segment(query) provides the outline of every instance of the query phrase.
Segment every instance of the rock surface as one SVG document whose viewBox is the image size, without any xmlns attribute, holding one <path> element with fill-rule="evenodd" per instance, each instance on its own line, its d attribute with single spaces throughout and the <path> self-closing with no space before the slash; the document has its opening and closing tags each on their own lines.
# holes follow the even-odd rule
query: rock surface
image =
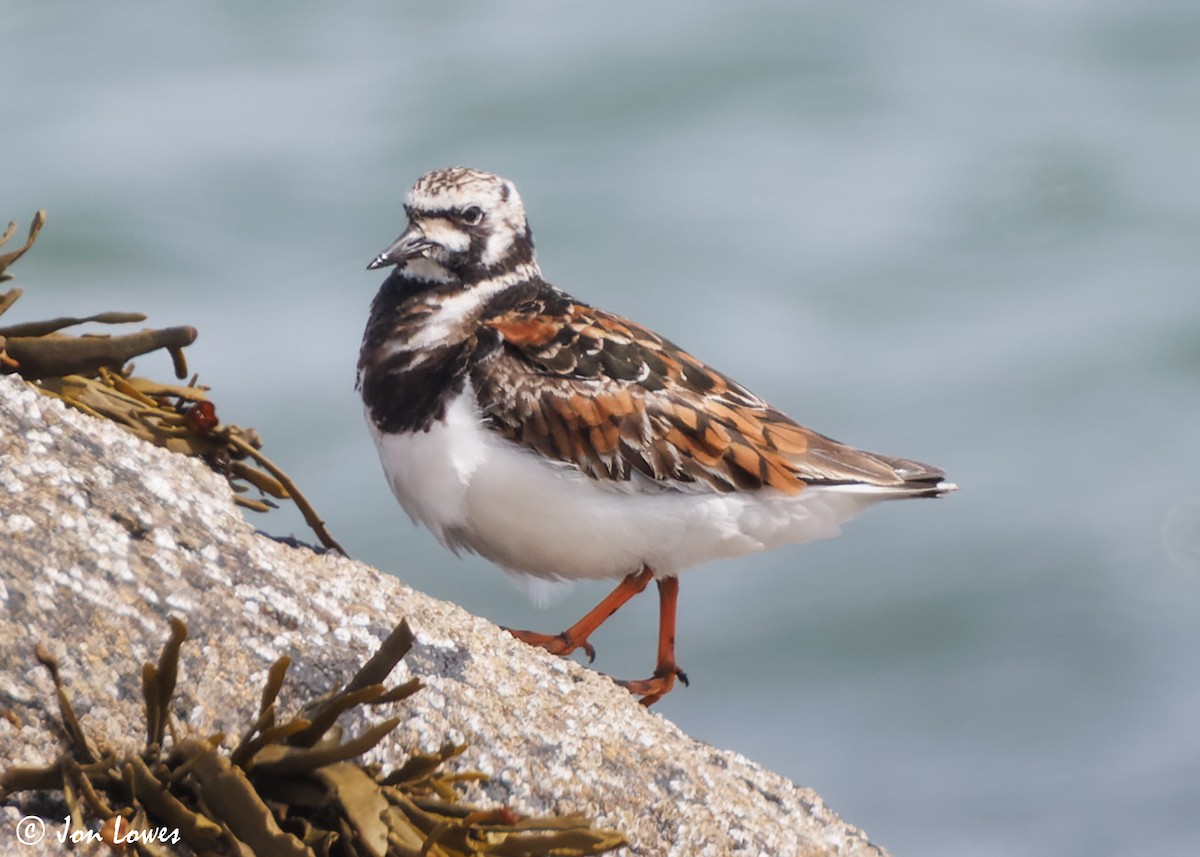
<svg viewBox="0 0 1200 857">
<path fill-rule="evenodd" d="M 114 426 L 67 409 L 12 376 L 0 377 L 0 706 L 22 725 L 0 717 L 0 764 L 49 764 L 60 752 L 52 684 L 32 655 L 39 640 L 58 658 L 87 734 L 121 748 L 137 746 L 144 729 L 138 677 L 142 662 L 155 660 L 167 633 L 167 616 L 178 615 L 189 625 L 174 712 L 194 732 L 239 734 L 250 724 L 267 666 L 284 653 L 294 661 L 282 698 L 284 710 L 345 682 L 403 616 L 409 620 L 419 642 L 393 675 L 393 684 L 417 675 L 427 686 L 414 698 L 367 714 L 372 723 L 394 714 L 405 721 L 373 754 L 388 767 L 404 761 L 404 748 L 436 749 L 449 739 L 470 745 L 459 763 L 492 777 L 475 799 L 500 801 L 519 812 L 583 813 L 625 834 L 631 843 L 624 855 L 881 855 L 886 853 L 824 806 L 819 796 L 734 754 L 695 741 L 599 674 L 516 642 L 493 624 L 406 587 L 396 579 L 352 560 L 289 547 L 256 533 L 233 506 L 228 485 L 201 463 L 149 446 Z M 14 853 L 14 824 L 32 806 L 25 797 L 0 806 L 0 853 Z M 349 716 L 346 734 L 359 734 L 368 720 Z"/>
</svg>

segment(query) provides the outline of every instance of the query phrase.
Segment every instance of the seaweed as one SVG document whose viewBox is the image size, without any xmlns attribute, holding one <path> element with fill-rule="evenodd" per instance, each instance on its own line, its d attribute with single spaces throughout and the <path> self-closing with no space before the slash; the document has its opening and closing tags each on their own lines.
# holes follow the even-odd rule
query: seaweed
<svg viewBox="0 0 1200 857">
<path fill-rule="evenodd" d="M 316 511 L 285 472 L 262 453 L 262 441 L 256 431 L 221 422 L 207 387 L 198 385 L 196 376 L 185 384 L 165 384 L 134 375 L 133 358 L 165 348 L 170 355 L 178 382 L 189 376 L 183 349 L 194 342 L 198 334 L 194 327 L 179 326 L 115 335 L 70 335 L 61 331 L 87 323 L 118 325 L 146 321 L 142 313 L 104 312 L 80 317 L 65 317 L 0 326 L 0 374 L 16 373 L 40 391 L 92 416 L 108 420 L 150 442 L 178 453 L 201 458 L 231 483 L 237 505 L 264 513 L 274 506 L 272 499 L 293 501 L 324 546 L 345 554 Z M 37 211 L 23 247 L 0 255 L 0 282 L 13 278 L 6 270 L 33 246 L 46 220 L 44 210 Z M 0 293 L 0 317 L 24 294 L 20 288 Z M 2 247 L 17 228 L 14 220 L 0 237 Z M 253 488 L 258 490 L 261 499 L 244 496 Z"/>
<path fill-rule="evenodd" d="M 181 843 L 201 855 L 287 855 L 363 857 L 539 857 L 579 857 L 604 853 L 627 843 L 618 831 L 596 829 L 582 816 L 522 817 L 507 808 L 479 808 L 461 800 L 462 783 L 486 779 L 477 772 L 447 773 L 444 764 L 464 751 L 463 745 L 447 744 L 434 753 L 413 752 L 401 766 L 389 772 L 351 761 L 374 747 L 401 722 L 391 717 L 344 742 L 335 723 L 341 713 L 361 706 L 400 702 L 421 689 L 415 680 L 387 690 L 382 682 L 412 646 L 414 635 L 402 620 L 371 660 L 341 689 L 313 701 L 285 721 L 278 716 L 278 699 L 290 662 L 285 656 L 271 667 L 259 699 L 256 720 L 228 751 L 224 735 L 183 737 L 170 712 L 187 625 L 172 617 L 170 636 L 156 664 L 143 665 L 142 682 L 146 716 L 146 740 L 142 751 L 122 755 L 89 741 L 67 694 L 57 661 L 40 645 L 34 651 L 53 679 L 66 750 L 52 766 L 11 768 L 0 775 L 0 799 L 28 790 L 61 790 L 74 829 L 83 830 L 86 816 L 100 822 L 98 837 L 142 855 L 164 854 L 163 842 Z"/>
</svg>

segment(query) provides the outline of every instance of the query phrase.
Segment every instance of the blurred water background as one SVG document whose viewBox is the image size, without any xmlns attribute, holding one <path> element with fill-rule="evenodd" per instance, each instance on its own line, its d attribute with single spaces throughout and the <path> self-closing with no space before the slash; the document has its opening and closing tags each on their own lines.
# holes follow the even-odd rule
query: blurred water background
<svg viewBox="0 0 1200 857">
<path fill-rule="evenodd" d="M 20 320 L 114 309 L 146 311 L 155 325 L 195 324 L 202 336 L 188 354 L 228 420 L 257 427 L 353 555 L 503 624 L 558 631 L 607 591 L 581 585 L 551 611 L 536 608 L 487 562 L 455 559 L 407 522 L 385 488 L 352 385 L 361 326 L 381 275 L 363 268 L 403 227 L 402 193 L 421 172 L 462 163 L 510 176 L 523 192 L 546 276 L 575 295 L 649 324 L 813 427 L 858 446 L 939 463 L 964 490 L 944 501 L 897 504 L 867 512 L 841 539 L 705 567 L 683 577 L 678 652 L 693 681 L 656 708 L 688 732 L 815 787 L 841 815 L 899 856 L 1200 854 L 1200 435 L 1200 6 L 1190 0 L 853 3 L 495 3 L 81 4 L 42 0 L 0 10 L 0 216 L 26 222 L 38 206 L 50 213 L 37 249 L 14 269 L 27 293 L 14 312 Z M 596 636 L 599 669 L 633 677 L 651 668 L 656 607 L 652 596 L 629 606 Z M 276 534 L 310 535 L 287 511 L 253 521 Z M 167 377 L 168 361 L 152 357 L 140 368 Z"/>
</svg>

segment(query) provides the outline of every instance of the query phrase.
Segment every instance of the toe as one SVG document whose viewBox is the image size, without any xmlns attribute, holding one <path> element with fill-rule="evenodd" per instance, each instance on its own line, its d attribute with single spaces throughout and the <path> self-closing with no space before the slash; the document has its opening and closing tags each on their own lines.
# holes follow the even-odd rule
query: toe
<svg viewBox="0 0 1200 857">
<path fill-rule="evenodd" d="M 684 685 L 688 684 L 686 674 L 673 664 L 662 664 L 656 670 L 651 678 L 639 680 L 625 680 L 616 682 L 628 690 L 632 694 L 639 697 L 641 704 L 648 706 L 658 701 L 673 689 L 676 679 L 682 681 Z"/>
</svg>

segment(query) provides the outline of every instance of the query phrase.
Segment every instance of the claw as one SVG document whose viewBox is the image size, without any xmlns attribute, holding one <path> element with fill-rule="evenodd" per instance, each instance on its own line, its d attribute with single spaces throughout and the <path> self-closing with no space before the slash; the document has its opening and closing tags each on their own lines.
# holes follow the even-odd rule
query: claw
<svg viewBox="0 0 1200 857">
<path fill-rule="evenodd" d="M 658 701 L 673 689 L 674 684 L 677 677 L 686 687 L 689 683 L 686 674 L 674 664 L 659 664 L 651 678 L 640 680 L 616 680 L 617 684 L 629 690 L 631 694 L 641 697 L 638 702 L 647 707 Z"/>
</svg>

